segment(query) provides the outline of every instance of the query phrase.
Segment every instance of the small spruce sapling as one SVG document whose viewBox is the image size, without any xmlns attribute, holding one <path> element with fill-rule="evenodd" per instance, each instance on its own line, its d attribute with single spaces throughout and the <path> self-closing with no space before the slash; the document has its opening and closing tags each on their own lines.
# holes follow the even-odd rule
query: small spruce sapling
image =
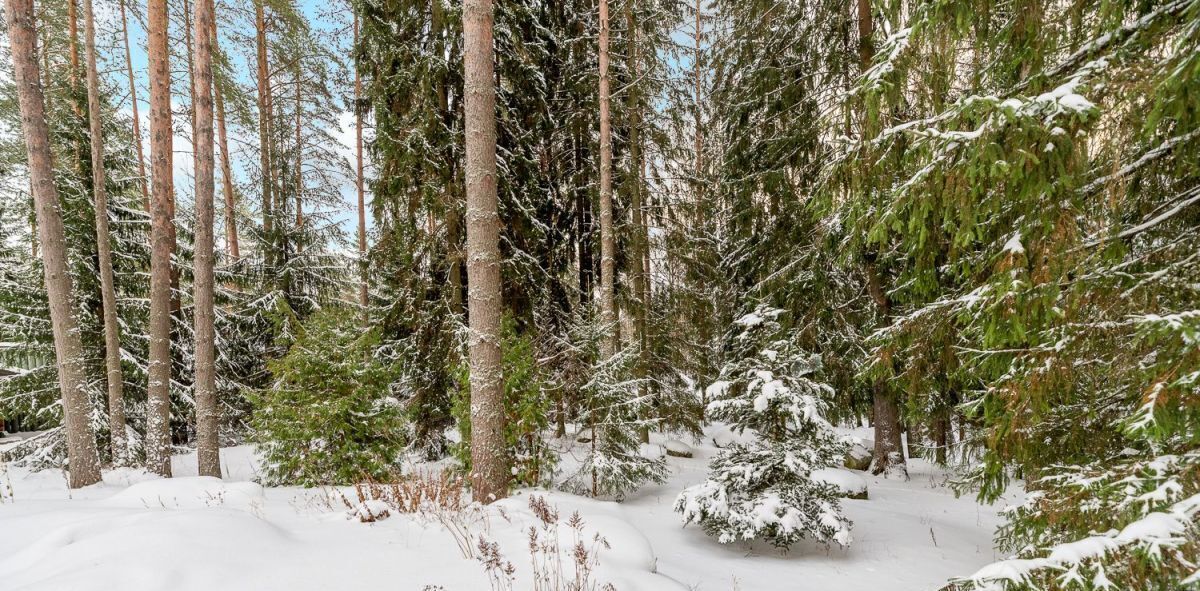
<svg viewBox="0 0 1200 591">
<path fill-rule="evenodd" d="M 592 436 L 587 444 L 587 452 L 577 471 L 563 482 L 563 488 L 574 493 L 620 498 L 647 483 L 664 483 L 669 469 L 664 458 L 648 458 L 641 453 L 640 431 L 653 427 L 652 396 L 640 394 L 638 380 L 633 377 L 637 356 L 637 348 L 629 347 L 618 352 L 609 359 L 599 359 L 598 350 L 599 339 L 591 337 L 589 332 L 580 339 L 596 361 L 591 377 L 581 388 L 583 404 L 580 420 L 591 432 Z"/>
<path fill-rule="evenodd" d="M 758 436 L 752 443 L 731 445 L 710 462 L 708 479 L 681 492 L 674 505 L 686 523 L 695 522 L 724 544 L 739 540 L 762 539 L 783 548 L 805 538 L 847 546 L 850 542 L 850 521 L 842 514 L 837 490 L 829 484 L 812 480 L 811 471 L 840 464 L 848 446 L 823 417 L 827 399 L 834 395 L 831 387 L 812 378 L 821 368 L 820 356 L 807 354 L 798 347 L 776 320 L 783 311 L 761 307 L 736 321 L 730 343 L 730 360 L 721 371 L 721 379 L 707 389 L 713 398 L 707 409 L 709 418 L 726 422 L 739 432 L 754 431 Z"/>
<path fill-rule="evenodd" d="M 253 395 L 254 411 L 252 418 L 253 437 L 263 458 L 264 480 L 270 484 L 294 484 L 309 486 L 350 484 L 367 479 L 386 480 L 395 470 L 404 447 L 402 407 L 390 394 L 389 387 L 393 380 L 388 368 L 370 356 L 378 341 L 378 330 L 362 333 L 359 317 L 353 310 L 330 308 L 316 313 L 303 324 L 287 354 L 268 365 L 275 381 L 270 387 Z"/>
</svg>

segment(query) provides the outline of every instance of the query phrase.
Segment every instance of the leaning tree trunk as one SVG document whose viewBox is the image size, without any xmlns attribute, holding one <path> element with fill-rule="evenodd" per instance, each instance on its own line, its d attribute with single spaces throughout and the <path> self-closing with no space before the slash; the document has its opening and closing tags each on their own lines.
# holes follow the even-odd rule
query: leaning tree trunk
<svg viewBox="0 0 1200 591">
<path fill-rule="evenodd" d="M 139 183 L 142 193 L 145 206 L 148 212 L 150 206 L 150 202 L 140 125 L 138 101 L 135 80 L 132 63 L 125 5 L 125 0 L 120 0 L 119 3 L 126 64 L 132 110 L 132 131 L 137 157 L 139 176 Z"/>
<path fill-rule="evenodd" d="M 257 86 L 257 106 L 259 114 L 260 168 L 262 191 L 262 223 L 265 246 L 264 251 L 267 264 L 273 263 L 273 245 L 272 230 L 273 226 L 272 199 L 272 184 L 270 148 L 269 111 L 268 103 L 270 91 L 268 81 L 269 81 L 265 14 L 264 0 L 256 0 L 255 5 Z"/>
<path fill-rule="evenodd" d="M 224 203 L 224 216 L 226 235 L 226 246 L 230 260 L 235 261 L 240 260 L 240 252 L 236 221 L 234 183 L 229 154 L 226 127 L 226 120 L 223 96 L 219 85 L 214 78 L 213 93 L 216 112 L 216 123 L 221 162 Z M 217 53 L 218 41 L 215 12 L 211 32 L 213 53 Z"/>
<path fill-rule="evenodd" d="M 635 376 L 639 379 L 639 396 L 644 397 L 648 395 L 647 379 L 649 368 L 649 345 L 647 327 L 649 300 L 647 255 L 648 247 L 642 189 L 641 102 L 638 79 L 640 74 L 636 12 L 635 0 L 628 0 L 625 6 L 629 49 L 629 68 L 632 78 L 628 91 L 629 125 L 628 138 L 630 154 L 629 158 L 630 208 L 632 212 L 632 239 L 629 259 L 632 263 L 632 286 L 635 297 L 632 303 L 635 337 L 638 344 L 638 357 Z M 649 442 L 649 422 L 639 428 L 639 438 L 644 444 Z M 643 416 L 643 420 L 649 421 L 652 417 Z"/>
<path fill-rule="evenodd" d="M 172 260 L 174 245 L 173 233 L 172 124 L 168 32 L 167 0 L 148 0 L 147 17 L 151 115 L 150 120 L 152 189 L 151 212 L 151 248 L 148 387 L 147 422 L 145 442 L 147 469 L 163 476 L 171 476 L 170 397 L 171 368 Z"/>
<path fill-rule="evenodd" d="M 606 359 L 612 357 L 617 352 L 617 321 L 615 303 L 615 240 L 613 222 L 611 123 L 610 114 L 609 45 L 609 13 L 607 0 L 599 0 L 599 107 L 600 127 L 599 131 L 600 167 L 600 206 L 601 246 L 601 323 L 605 327 L 601 345 L 601 354 Z"/>
<path fill-rule="evenodd" d="M 195 377 L 194 387 L 196 411 L 198 475 L 221 477 L 218 434 L 219 416 L 215 384 L 214 276 L 214 179 L 215 175 L 214 148 L 212 40 L 214 13 L 213 0 L 196 0 L 194 16 L 194 63 L 195 163 L 195 184 L 194 293 Z"/>
<path fill-rule="evenodd" d="M 84 376 L 85 363 L 70 275 L 67 267 L 65 233 L 53 175 L 44 100 L 35 50 L 36 34 L 32 0 L 6 0 L 10 50 L 32 186 L 56 356 L 68 452 L 68 485 L 74 489 L 100 481 L 100 464 L 94 434 L 88 418 L 90 409 Z"/>
<path fill-rule="evenodd" d="M 122 465 L 126 458 L 126 425 L 123 396 L 123 380 L 121 364 L 120 340 L 112 262 L 106 188 L 106 181 L 98 73 L 96 59 L 94 14 L 91 0 L 83 0 L 85 27 L 86 76 L 91 155 L 98 262 L 101 284 L 105 347 L 106 377 L 108 394 L 110 434 L 113 464 Z"/>
<path fill-rule="evenodd" d="M 509 478 L 508 455 L 504 439 L 505 411 L 503 400 L 500 340 L 501 290 L 499 236 L 500 227 L 497 196 L 495 96 L 493 54 L 493 12 L 491 0 L 464 0 L 464 68 L 466 143 L 466 209 L 468 281 L 469 355 L 471 402 L 472 493 L 479 502 L 488 503 L 506 496 Z"/>
</svg>

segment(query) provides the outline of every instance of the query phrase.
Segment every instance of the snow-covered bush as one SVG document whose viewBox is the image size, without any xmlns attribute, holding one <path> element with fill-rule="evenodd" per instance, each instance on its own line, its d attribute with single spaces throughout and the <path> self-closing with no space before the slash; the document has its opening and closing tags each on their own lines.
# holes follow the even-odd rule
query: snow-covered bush
<svg viewBox="0 0 1200 591">
<path fill-rule="evenodd" d="M 762 539 L 784 548 L 806 538 L 845 546 L 850 543 L 850 521 L 842 514 L 837 489 L 812 477 L 813 470 L 839 465 L 848 447 L 823 417 L 825 402 L 833 393 L 828 385 L 815 381 L 812 376 L 821 369 L 820 357 L 800 351 L 776 320 L 783 311 L 762 307 L 735 322 L 729 363 L 722 369 L 721 378 L 707 390 L 714 399 L 708 405 L 709 418 L 727 422 L 738 431 L 754 430 L 759 437 L 750 444 L 734 444 L 724 450 L 710 463 L 708 480 L 684 490 L 675 501 L 675 508 L 687 523 L 698 522 L 704 530 L 726 544 L 737 540 Z"/>
<path fill-rule="evenodd" d="M 252 419 L 253 437 L 263 458 L 264 481 L 273 484 L 297 484 L 307 486 L 353 483 L 368 479 L 386 479 L 394 470 L 404 446 L 402 408 L 388 393 L 392 378 L 387 367 L 370 357 L 378 337 L 376 330 L 362 333 L 359 315 L 350 310 L 326 309 L 312 316 L 303 326 L 296 340 L 284 357 L 268 365 L 274 378 L 272 386 L 251 397 L 255 407 Z"/>
</svg>

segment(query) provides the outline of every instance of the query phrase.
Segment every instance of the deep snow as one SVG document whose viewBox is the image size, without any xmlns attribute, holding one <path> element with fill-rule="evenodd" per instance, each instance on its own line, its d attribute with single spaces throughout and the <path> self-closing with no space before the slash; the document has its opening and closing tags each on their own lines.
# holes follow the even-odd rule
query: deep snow
<svg viewBox="0 0 1200 591">
<path fill-rule="evenodd" d="M 226 481 L 197 477 L 193 454 L 174 458 L 174 479 L 164 481 L 129 468 L 106 472 L 104 484 L 68 492 L 61 474 L 10 468 L 6 477 L 0 469 L 0 489 L 10 480 L 14 497 L 0 504 L 0 587 L 6 590 L 287 590 L 292 591 L 362 589 L 475 591 L 491 589 L 481 563 L 463 556 L 453 537 L 433 518 L 400 514 L 368 525 L 350 517 L 342 505 L 328 502 L 328 490 L 261 487 L 253 483 L 258 467 L 252 450 L 244 446 L 222 450 Z M 919 459 L 909 461 L 909 481 L 886 480 L 855 471 L 868 485 L 869 500 L 843 500 L 846 514 L 854 521 L 852 546 L 847 549 L 802 545 L 783 553 L 766 544 L 719 544 L 695 526 L 683 527 L 671 506 L 678 491 L 704 479 L 706 462 L 718 451 L 712 444 L 730 437 L 718 427 L 690 445 L 694 458 L 667 457 L 673 472 L 667 484 L 644 488 L 622 502 L 599 501 L 556 492 L 525 490 L 489 508 L 472 522 L 472 531 L 496 542 L 516 570 L 515 590 L 530 588 L 529 528 L 539 524 L 527 506 L 530 495 L 543 496 L 558 509 L 563 523 L 577 510 L 586 524 L 581 535 L 590 546 L 595 531 L 604 537 L 612 548 L 598 550 L 597 589 L 610 582 L 618 591 L 845 590 L 933 590 L 953 576 L 965 576 L 1000 558 L 991 541 L 1000 510 L 1014 495 L 997 506 L 981 506 L 969 498 L 957 498 L 944 486 L 945 472 Z M 559 530 L 568 574 L 573 531 L 564 524 Z"/>
</svg>

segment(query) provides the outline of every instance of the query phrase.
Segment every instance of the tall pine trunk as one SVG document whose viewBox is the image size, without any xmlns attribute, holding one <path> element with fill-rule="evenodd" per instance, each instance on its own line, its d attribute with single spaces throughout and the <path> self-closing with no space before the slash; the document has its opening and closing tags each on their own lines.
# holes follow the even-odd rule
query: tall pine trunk
<svg viewBox="0 0 1200 591">
<path fill-rule="evenodd" d="M 231 168 L 226 129 L 226 120 L 223 96 L 220 86 L 214 78 L 213 93 L 216 112 L 216 121 L 218 140 L 221 159 L 222 182 L 224 201 L 224 216 L 226 236 L 226 248 L 232 261 L 240 260 L 240 251 L 236 220 L 236 209 L 233 174 Z M 218 52 L 218 38 L 216 20 L 214 11 L 213 25 L 211 31 L 213 54 Z"/>
<path fill-rule="evenodd" d="M 257 86 L 257 106 L 259 115 L 260 166 L 262 193 L 262 221 L 265 244 L 264 255 L 269 265 L 273 261 L 272 248 L 272 186 L 270 143 L 269 83 L 266 28 L 264 0 L 256 0 L 255 5 Z"/>
<path fill-rule="evenodd" d="M 468 279 L 469 353 L 471 403 L 471 432 L 472 486 L 475 499 L 486 504 L 507 496 L 509 473 L 504 431 L 506 417 L 503 399 L 500 339 L 501 289 L 499 239 L 500 225 L 497 196 L 495 95 L 493 53 L 493 12 L 491 0 L 464 0 L 464 69 L 466 148 L 466 214 Z"/>
<path fill-rule="evenodd" d="M 171 332 L 174 235 L 173 229 L 172 126 L 168 32 L 167 0 L 148 0 L 147 15 L 151 116 L 150 128 L 152 187 L 151 214 L 151 269 L 149 335 L 150 339 L 148 377 L 147 431 L 145 441 L 147 469 L 163 476 L 171 476 L 170 395 L 171 367 Z"/>
<path fill-rule="evenodd" d="M 618 345 L 615 299 L 615 239 L 613 221 L 611 123 L 610 116 L 609 42 L 609 13 L 607 0 L 599 0 L 599 91 L 600 127 L 599 131 L 600 169 L 601 284 L 601 323 L 605 327 L 601 347 L 601 354 L 606 359 L 615 355 Z"/>
<path fill-rule="evenodd" d="M 135 148 L 137 153 L 137 160 L 139 176 L 139 183 L 142 193 L 145 206 L 148 212 L 150 205 L 150 201 L 140 123 L 136 84 L 133 70 L 125 4 L 125 0 L 120 0 L 119 5 L 124 46 L 126 66 L 132 110 L 132 130 Z"/>
<path fill-rule="evenodd" d="M 215 377 L 214 278 L 214 148 L 212 38 L 214 11 L 213 0 L 195 0 L 194 25 L 194 95 L 195 131 L 195 184 L 194 277 L 193 281 L 194 299 L 195 373 L 194 387 L 197 423 L 197 453 L 199 476 L 221 477 L 218 434 L 219 426 L 219 411 L 216 398 Z"/>
<path fill-rule="evenodd" d="M 65 234 L 58 197 L 54 183 L 44 100 L 35 50 L 36 37 L 35 20 L 32 0 L 6 0 L 9 41 L 33 193 L 53 332 L 69 460 L 68 480 L 71 488 L 86 486 L 100 481 L 100 464 L 94 433 L 88 420 L 90 409 L 86 388 L 84 355 L 76 313 L 76 306 L 67 265 Z"/>
<path fill-rule="evenodd" d="M 95 29 L 92 0 L 83 0 L 85 27 L 86 76 L 93 189 L 99 274 L 101 285 L 105 348 L 106 375 L 112 455 L 114 465 L 122 465 L 126 458 L 126 439 L 119 329 L 112 262 L 104 161 L 104 151 L 95 42 Z"/>
</svg>

